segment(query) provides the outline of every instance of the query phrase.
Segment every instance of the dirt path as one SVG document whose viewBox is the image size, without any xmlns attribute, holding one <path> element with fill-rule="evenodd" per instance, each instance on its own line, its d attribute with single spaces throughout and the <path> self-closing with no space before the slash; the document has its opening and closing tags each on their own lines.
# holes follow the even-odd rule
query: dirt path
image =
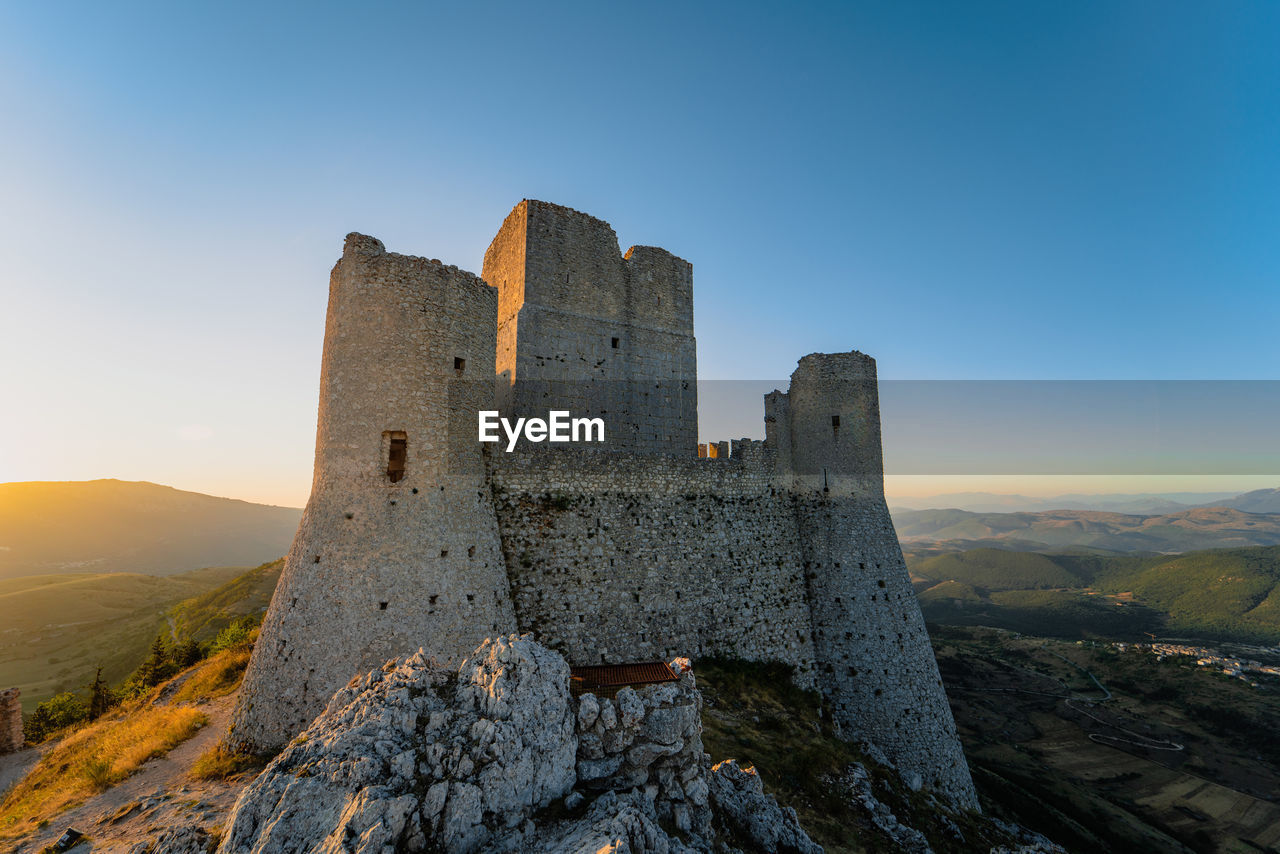
<svg viewBox="0 0 1280 854">
<path fill-rule="evenodd" d="M 35 747 L 0 756 L 0 801 L 9 787 L 22 778 L 39 759 L 43 752 L 43 748 Z"/>
<path fill-rule="evenodd" d="M 48 826 L 31 837 L 14 843 L 0 842 L 0 850 L 31 854 L 56 841 L 67 828 L 74 828 L 89 837 L 91 845 L 75 847 L 77 854 L 88 851 L 98 854 L 127 854 L 136 843 L 153 840 L 160 831 L 177 825 L 197 825 L 211 832 L 219 831 L 236 797 L 255 772 L 235 776 L 226 781 L 195 781 L 189 778 L 188 771 L 195 759 L 215 745 L 226 731 L 235 698 L 234 694 L 201 704 L 210 721 L 197 734 L 162 758 L 149 761 L 133 776 L 82 805 L 59 815 Z"/>
</svg>

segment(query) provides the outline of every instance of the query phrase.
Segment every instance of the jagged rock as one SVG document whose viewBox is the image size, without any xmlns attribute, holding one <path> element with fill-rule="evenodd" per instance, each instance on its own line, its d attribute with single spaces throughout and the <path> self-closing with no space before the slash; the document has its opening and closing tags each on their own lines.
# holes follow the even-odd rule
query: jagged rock
<svg viewBox="0 0 1280 854">
<path fill-rule="evenodd" d="M 512 637 L 486 642 L 454 672 L 432 665 L 422 652 L 389 664 L 340 690 L 313 724 L 278 756 L 238 798 L 219 854 L 300 851 L 299 840 L 311 840 L 363 852 L 381 852 L 384 846 L 402 845 L 422 850 L 432 843 L 451 851 L 474 851 L 498 830 L 517 826 L 537 809 L 566 794 L 575 782 L 574 714 L 568 698 L 568 667 L 561 657 L 526 638 Z"/>
<path fill-rule="evenodd" d="M 610 791 L 597 799 L 582 820 L 561 823 L 551 827 L 530 841 L 529 850 L 557 854 L 672 854 L 699 851 L 670 836 L 659 825 L 652 805 L 643 795 L 634 792 L 621 795 Z"/>
<path fill-rule="evenodd" d="M 737 835 L 747 837 L 767 851 L 789 854 L 821 854 L 823 849 L 811 840 L 800 826 L 794 810 L 789 807 L 780 807 L 775 798 L 763 793 L 763 782 L 754 768 L 743 769 L 733 760 L 726 760 L 713 767 L 709 785 L 711 801 L 718 814 Z"/>
<path fill-rule="evenodd" d="M 920 831 L 901 823 L 890 807 L 879 800 L 873 792 L 870 775 L 863 765 L 855 762 L 846 767 L 838 783 L 846 792 L 851 801 L 860 805 L 875 826 L 885 833 L 901 850 L 910 854 L 934 854 L 926 836 Z"/>
<path fill-rule="evenodd" d="M 129 850 L 129 854 L 207 854 L 212 848 L 214 839 L 204 828 L 194 825 L 182 825 L 164 829 L 154 839 L 136 843 Z"/>
<path fill-rule="evenodd" d="M 1066 849 L 1042 835 L 1020 825 L 992 818 L 992 823 L 1002 829 L 1016 840 L 1013 845 L 1002 845 L 991 848 L 989 854 L 1068 854 Z"/>
<path fill-rule="evenodd" d="M 701 743 L 701 695 L 686 663 L 677 682 L 620 691 L 615 699 L 570 698 L 568 666 L 560 656 L 522 635 L 486 641 L 455 672 L 435 665 L 422 653 L 394 661 L 341 689 L 314 723 L 278 756 L 238 798 L 218 854 L 290 854 L 309 851 L 384 854 L 395 852 L 598 852 L 657 854 L 735 851 L 733 843 L 754 850 L 807 853 L 822 851 L 801 829 L 793 812 L 763 793 L 758 775 L 724 762 L 713 771 Z M 732 837 L 718 838 L 716 827 L 732 828 Z M 540 811 L 561 798 L 562 805 L 545 813 Z"/>
</svg>

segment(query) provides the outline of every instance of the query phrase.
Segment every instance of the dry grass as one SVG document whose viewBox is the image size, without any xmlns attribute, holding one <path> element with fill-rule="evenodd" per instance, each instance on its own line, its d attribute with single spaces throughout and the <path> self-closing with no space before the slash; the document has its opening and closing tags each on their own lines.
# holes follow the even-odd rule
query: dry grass
<svg viewBox="0 0 1280 854">
<path fill-rule="evenodd" d="M 266 757 L 236 753 L 229 750 L 221 742 L 208 750 L 195 761 L 190 770 L 191 777 L 198 780 L 224 780 L 243 771 L 260 768 L 266 763 Z"/>
<path fill-rule="evenodd" d="M 162 756 L 193 735 L 207 722 L 206 714 L 192 707 L 138 705 L 126 708 L 70 734 L 59 744 L 48 751 L 26 777 L 11 789 L 0 806 L 0 838 L 11 838 L 28 834 L 61 812 L 116 784 L 133 773 L 149 759 Z"/>
<path fill-rule="evenodd" d="M 252 648 L 236 648 L 222 651 L 196 666 L 194 671 L 186 679 L 170 699 L 171 703 L 196 702 L 224 696 L 233 692 L 239 685 L 252 653 Z"/>
</svg>

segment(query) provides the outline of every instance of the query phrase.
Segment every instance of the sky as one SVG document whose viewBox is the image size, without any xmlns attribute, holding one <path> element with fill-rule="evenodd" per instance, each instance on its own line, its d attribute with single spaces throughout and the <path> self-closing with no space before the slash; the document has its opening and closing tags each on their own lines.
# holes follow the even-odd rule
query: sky
<svg viewBox="0 0 1280 854">
<path fill-rule="evenodd" d="M 328 273 L 349 230 L 375 234 L 393 251 L 436 257 L 474 271 L 507 211 L 526 196 L 567 204 L 610 221 L 624 246 L 658 244 L 694 262 L 699 371 L 703 379 L 784 382 L 801 354 L 856 349 L 875 355 L 882 380 L 1274 380 L 1280 377 L 1280 158 L 1280 6 L 1272 2 L 894 3 L 782 4 L 77 3 L 0 5 L 0 436 L 0 481 L 117 477 L 272 503 L 302 505 L 309 489 Z M 966 442 L 939 412 L 934 431 L 901 430 L 885 408 L 886 455 L 912 456 L 903 434 L 936 454 Z M 1205 488 L 1256 487 L 1271 473 L 1174 468 L 1155 477 L 1201 477 Z M 1137 491 L 1116 472 L 1096 472 L 1098 491 Z M 1058 488 L 1039 470 L 1027 472 L 1022 492 Z"/>
</svg>

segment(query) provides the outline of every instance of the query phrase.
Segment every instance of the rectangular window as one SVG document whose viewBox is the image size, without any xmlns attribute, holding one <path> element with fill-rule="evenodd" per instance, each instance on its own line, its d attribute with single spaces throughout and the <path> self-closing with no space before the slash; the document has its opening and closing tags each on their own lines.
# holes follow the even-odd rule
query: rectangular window
<svg viewBox="0 0 1280 854">
<path fill-rule="evenodd" d="M 831 424 L 833 428 L 838 428 L 840 425 L 840 415 L 831 415 Z"/>
<path fill-rule="evenodd" d="M 383 434 L 388 440 L 388 450 L 387 475 L 390 482 L 395 483 L 401 481 L 405 474 L 407 455 L 407 434 L 402 431 L 388 431 Z"/>
<path fill-rule="evenodd" d="M 613 349 L 618 349 L 620 340 L 616 337 L 611 338 L 611 345 Z"/>
<path fill-rule="evenodd" d="M 454 370 L 460 373 L 464 371 L 465 367 L 465 359 L 460 357 L 454 357 Z"/>
</svg>

